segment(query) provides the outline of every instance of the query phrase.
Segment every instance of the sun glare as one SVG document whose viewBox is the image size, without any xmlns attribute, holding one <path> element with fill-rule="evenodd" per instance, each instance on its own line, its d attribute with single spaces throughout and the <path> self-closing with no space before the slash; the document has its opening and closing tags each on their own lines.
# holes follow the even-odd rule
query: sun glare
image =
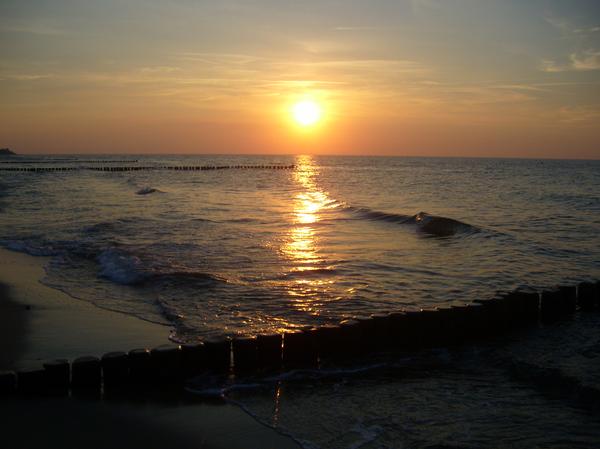
<svg viewBox="0 0 600 449">
<path fill-rule="evenodd" d="M 316 124 L 320 120 L 321 116 L 321 109 L 319 105 L 313 101 L 309 100 L 305 100 L 295 104 L 292 109 L 293 117 L 297 124 L 304 127 L 310 126 Z"/>
</svg>

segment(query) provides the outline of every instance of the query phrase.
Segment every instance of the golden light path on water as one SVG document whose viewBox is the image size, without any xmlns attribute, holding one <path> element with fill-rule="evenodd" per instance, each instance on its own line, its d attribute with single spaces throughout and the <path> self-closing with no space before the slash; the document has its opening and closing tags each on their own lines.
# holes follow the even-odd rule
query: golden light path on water
<svg viewBox="0 0 600 449">
<path fill-rule="evenodd" d="M 296 167 L 293 176 L 300 190 L 296 195 L 292 203 L 291 218 L 291 227 L 282 246 L 281 251 L 290 262 L 289 273 L 292 279 L 287 291 L 291 299 L 293 307 L 302 312 L 317 316 L 321 313 L 320 307 L 324 300 L 324 294 L 335 282 L 331 277 L 319 272 L 319 276 L 311 276 L 311 272 L 330 268 L 320 253 L 320 239 L 317 227 L 325 212 L 337 207 L 335 201 L 331 200 L 325 191 L 321 190 L 316 183 L 318 170 L 311 156 L 298 156 L 295 163 Z M 282 396 L 282 386 L 280 381 L 276 387 L 273 399 L 273 408 L 271 420 L 273 426 L 278 426 Z M 287 322 L 285 327 L 289 328 L 292 323 Z M 294 275 L 301 275 L 297 279 Z"/>
<path fill-rule="evenodd" d="M 336 207 L 336 203 L 328 197 L 327 193 L 320 189 L 316 182 L 318 170 L 312 157 L 304 155 L 297 157 L 295 170 L 293 176 L 300 189 L 296 195 L 292 204 L 292 226 L 282 247 L 281 251 L 291 263 L 289 274 L 292 281 L 288 289 L 288 293 L 292 299 L 293 306 L 299 310 L 314 315 L 320 315 L 320 305 L 324 299 L 323 294 L 335 281 L 325 274 L 329 268 L 319 252 L 320 238 L 317 231 L 317 226 L 322 219 L 323 212 Z M 312 276 L 313 271 L 316 275 Z"/>
</svg>

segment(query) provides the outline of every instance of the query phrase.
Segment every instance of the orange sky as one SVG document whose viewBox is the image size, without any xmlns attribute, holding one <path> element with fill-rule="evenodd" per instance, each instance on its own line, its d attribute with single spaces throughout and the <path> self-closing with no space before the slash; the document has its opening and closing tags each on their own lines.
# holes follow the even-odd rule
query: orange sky
<svg viewBox="0 0 600 449">
<path fill-rule="evenodd" d="M 595 2 L 546 0 L 501 2 L 468 0 L 344 1 L 307 1 L 301 4 L 268 0 L 203 3 L 184 1 L 123 2 L 7 1 L 0 6 L 0 145 L 22 153 L 287 153 L 448 156 L 600 158 L 600 7 Z M 301 129 L 290 119 L 290 105 L 308 95 L 323 107 L 323 120 L 312 129 Z"/>
</svg>

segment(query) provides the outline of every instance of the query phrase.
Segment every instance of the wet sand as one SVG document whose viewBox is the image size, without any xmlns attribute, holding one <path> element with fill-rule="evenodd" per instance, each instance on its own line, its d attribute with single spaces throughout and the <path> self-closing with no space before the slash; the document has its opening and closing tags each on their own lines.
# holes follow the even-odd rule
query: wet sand
<svg viewBox="0 0 600 449">
<path fill-rule="evenodd" d="M 0 401 L 0 420 L 2 424 L 2 439 L 4 447 L 15 449 L 61 448 L 66 449 L 126 448 L 133 449 L 166 448 L 193 449 L 299 449 L 293 441 L 258 423 L 238 408 L 232 405 L 186 404 L 153 401 L 140 403 L 130 402 L 113 402 L 106 400 L 88 400 L 69 398 L 21 398 Z"/>
<path fill-rule="evenodd" d="M 10 448 L 96 448 L 113 447 L 144 448 L 148 447 L 278 449 L 299 448 L 295 442 L 260 424 L 235 405 L 184 401 L 174 398 L 111 401 L 107 400 L 85 400 L 74 398 L 21 398 L 0 399 L 0 420 L 3 424 L 2 439 Z M 100 309 L 91 304 L 74 299 L 39 282 L 43 278 L 46 259 L 0 249 L 0 369 L 13 369 L 40 367 L 44 360 L 59 358 L 71 359 L 83 355 L 101 356 L 104 352 L 160 345 L 168 342 L 169 328 L 110 311 Z"/>
<path fill-rule="evenodd" d="M 24 306 L 15 302 L 10 299 L 9 286 L 0 283 L 0 369 L 10 367 L 15 365 L 23 352 L 25 348 L 25 338 L 21 337 L 26 334 L 27 316 L 27 312 Z"/>
<path fill-rule="evenodd" d="M 11 358 L 11 369 L 39 367 L 44 360 L 59 358 L 72 359 L 79 356 L 88 355 L 100 356 L 104 353 L 117 350 L 124 351 L 140 347 L 152 347 L 168 343 L 169 327 L 143 321 L 130 316 L 101 309 L 87 302 L 75 299 L 59 291 L 46 286 L 39 282 L 45 275 L 44 266 L 48 259 L 0 249 L 0 281 L 5 287 L 1 309 L 9 312 L 11 317 L 1 318 L 3 327 L 9 325 L 8 333 L 13 336 L 4 341 L 2 348 L 6 347 Z M 6 295 L 10 295 L 10 299 L 6 301 Z"/>
</svg>

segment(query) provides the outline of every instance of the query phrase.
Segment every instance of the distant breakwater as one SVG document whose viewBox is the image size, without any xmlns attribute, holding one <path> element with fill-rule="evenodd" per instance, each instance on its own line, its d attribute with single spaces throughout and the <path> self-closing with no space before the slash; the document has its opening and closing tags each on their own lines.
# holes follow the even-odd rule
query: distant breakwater
<svg viewBox="0 0 600 449">
<path fill-rule="evenodd" d="M 282 165 L 277 164 L 273 165 L 221 165 L 217 166 L 207 165 L 194 165 L 174 166 L 170 165 L 154 166 L 80 166 L 38 167 L 0 167 L 0 171 L 23 172 L 60 172 L 85 170 L 107 172 L 151 171 L 152 170 L 193 171 L 224 170 L 237 169 L 284 170 L 291 170 L 295 169 L 295 165 Z"/>
<path fill-rule="evenodd" d="M 177 345 L 164 345 L 151 350 L 143 348 L 124 352 L 111 352 L 99 358 L 93 356 L 81 357 L 74 360 L 55 360 L 44 363 L 42 368 L 0 373 L 0 395 L 27 394 L 57 395 L 78 394 L 100 397 L 104 395 L 126 395 L 133 392 L 169 389 L 182 391 L 188 381 L 206 374 L 241 376 L 267 374 L 301 368 L 317 369 L 327 363 L 351 362 L 376 353 L 408 353 L 430 348 L 474 344 L 524 328 L 542 325 L 551 325 L 576 313 L 594 313 L 600 311 L 600 281 L 555 287 L 541 292 L 526 290 L 500 293 L 491 300 L 478 300 L 466 305 L 371 315 L 369 318 L 343 321 L 338 325 L 312 327 L 291 331 L 246 337 L 211 339 L 196 343 Z"/>
<path fill-rule="evenodd" d="M 21 160 L 0 160 L 0 164 L 27 164 L 31 165 L 36 164 L 55 164 L 59 163 L 64 164 L 81 164 L 83 161 L 74 159 L 73 160 L 65 159 L 37 160 Z M 113 160 L 102 159 L 94 160 L 87 159 L 83 162 L 86 164 L 109 164 L 113 163 L 117 164 L 132 163 L 137 163 L 140 161 L 136 159 L 126 160 L 125 159 Z"/>
</svg>

